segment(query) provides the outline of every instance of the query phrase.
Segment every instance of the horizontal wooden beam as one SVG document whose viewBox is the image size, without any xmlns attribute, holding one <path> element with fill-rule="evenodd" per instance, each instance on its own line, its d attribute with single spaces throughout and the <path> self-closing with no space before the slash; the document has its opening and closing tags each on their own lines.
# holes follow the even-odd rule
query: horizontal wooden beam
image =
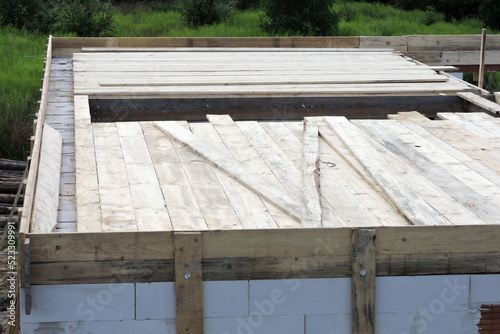
<svg viewBox="0 0 500 334">
<path fill-rule="evenodd" d="M 203 280 L 229 280 L 307 278 L 352 277 L 352 263 L 351 228 L 314 228 L 306 229 L 240 230 L 226 231 L 201 231 Z M 31 245 L 31 284 L 64 284 L 175 281 L 174 232 L 163 232 L 29 234 Z M 376 276 L 434 275 L 439 274 L 477 274 L 500 273 L 498 241 L 500 237 L 500 225 L 470 226 L 426 226 L 382 227 L 374 228 L 376 236 Z"/>
<path fill-rule="evenodd" d="M 418 111 L 428 117 L 435 117 L 438 112 L 455 112 L 482 111 L 460 98 L 453 96 L 387 96 L 353 97 L 267 98 L 199 98 L 139 99 L 93 99 L 89 100 L 92 122 L 142 121 L 180 120 L 195 121 L 206 121 L 206 114 L 228 114 L 235 120 L 270 120 L 274 119 L 287 120 L 301 120 L 305 117 L 314 116 L 345 116 L 349 118 L 386 118 L 388 114 L 395 114 L 402 111 Z M 494 95 L 482 95 L 483 98 L 494 101 Z"/>
</svg>

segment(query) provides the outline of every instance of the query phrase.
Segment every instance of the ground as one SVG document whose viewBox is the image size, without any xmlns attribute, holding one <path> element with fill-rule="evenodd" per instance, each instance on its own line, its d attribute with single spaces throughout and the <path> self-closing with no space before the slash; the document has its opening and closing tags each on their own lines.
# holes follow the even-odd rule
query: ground
<svg viewBox="0 0 500 334">
<path fill-rule="evenodd" d="M 0 256 L 0 329 L 1 327 L 0 333 L 4 334 L 7 324 L 7 312 L 8 300 L 7 298 L 9 290 L 7 278 L 10 276 L 6 273 L 10 271 L 7 264 L 7 256 Z"/>
</svg>

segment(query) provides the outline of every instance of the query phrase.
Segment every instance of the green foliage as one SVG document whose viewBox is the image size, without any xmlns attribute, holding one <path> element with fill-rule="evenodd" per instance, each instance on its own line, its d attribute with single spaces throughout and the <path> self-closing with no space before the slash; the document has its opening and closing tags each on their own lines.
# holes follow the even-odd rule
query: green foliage
<svg viewBox="0 0 500 334">
<path fill-rule="evenodd" d="M 264 30 L 272 34 L 283 35 L 297 35 L 322 36 L 337 35 L 339 18 L 337 13 L 333 9 L 333 0 L 263 0 L 262 5 L 264 12 L 262 26 Z"/>
<path fill-rule="evenodd" d="M 54 9 L 54 1 L 52 0 L 45 1 L 41 0 L 0 0 L 0 25 L 11 25 L 19 29 L 26 29 L 32 31 L 40 31 L 46 33 L 51 29 L 56 20 L 56 13 Z"/>
<path fill-rule="evenodd" d="M 445 14 L 446 20 L 450 21 L 454 19 L 460 20 L 473 17 L 477 17 L 479 13 L 478 10 L 483 0 L 396 0 L 396 6 L 404 10 L 412 10 L 416 9 L 425 10 L 430 6 L 435 8 L 437 11 Z"/>
<path fill-rule="evenodd" d="M 108 1 L 92 0 L 67 0 L 67 2 L 61 6 L 61 13 L 59 17 L 58 29 L 65 33 L 74 33 L 81 37 L 96 37 L 107 34 L 112 33 L 114 28 L 114 21 L 113 14 L 110 9 L 110 4 Z"/>
<path fill-rule="evenodd" d="M 233 0 L 180 0 L 178 7 L 178 9 L 182 16 L 185 23 L 191 27 L 197 27 L 205 25 L 209 25 L 222 22 L 228 18 L 233 12 L 237 2 Z"/>
<path fill-rule="evenodd" d="M 487 27 L 492 28 L 490 29 L 500 30 L 500 5 L 498 0 L 482 0 L 481 5 L 479 9 L 479 13 L 481 18 Z"/>
<path fill-rule="evenodd" d="M 5 46 L 0 48 L 0 157 L 25 160 L 30 143 L 29 139 L 32 133 L 32 116 L 36 111 L 36 103 L 39 98 L 40 78 L 42 74 L 45 46 L 47 40 L 45 35 L 17 29 L 10 27 L 0 27 L 0 45 Z"/>
</svg>

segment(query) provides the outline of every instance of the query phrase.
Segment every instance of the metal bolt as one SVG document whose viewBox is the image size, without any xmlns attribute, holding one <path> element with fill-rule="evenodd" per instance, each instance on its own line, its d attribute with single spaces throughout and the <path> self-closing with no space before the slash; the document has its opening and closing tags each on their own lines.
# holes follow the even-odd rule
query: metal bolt
<svg viewBox="0 0 500 334">
<path fill-rule="evenodd" d="M 191 275 L 188 273 L 186 273 L 184 277 L 186 278 L 184 279 L 190 279 Z"/>
<path fill-rule="evenodd" d="M 366 271 L 363 269 L 360 270 L 360 275 L 363 276 L 367 275 L 366 274 Z"/>
</svg>

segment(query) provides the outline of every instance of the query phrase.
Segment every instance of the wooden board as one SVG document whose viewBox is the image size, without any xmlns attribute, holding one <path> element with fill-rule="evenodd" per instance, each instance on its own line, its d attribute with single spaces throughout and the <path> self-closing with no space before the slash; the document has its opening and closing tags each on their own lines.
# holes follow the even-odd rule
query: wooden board
<svg viewBox="0 0 500 334">
<path fill-rule="evenodd" d="M 291 215 L 294 219 L 300 220 L 300 214 L 297 210 L 298 204 L 296 200 L 275 187 L 262 181 L 260 177 L 246 167 L 214 147 L 201 140 L 193 134 L 174 123 L 170 122 L 155 122 L 155 125 L 161 130 L 176 140 L 187 145 L 194 151 L 204 157 L 213 164 L 227 172 L 239 182 L 255 191 L 268 200 L 277 205 L 287 213 Z"/>
<path fill-rule="evenodd" d="M 302 220 L 302 227 L 320 227 L 322 215 L 320 200 L 320 162 L 318 126 L 313 120 L 309 120 L 306 118 L 304 122 L 303 153 L 302 186 L 303 211 Z"/>
<path fill-rule="evenodd" d="M 202 254 L 203 280 L 266 279 L 336 277 L 352 277 L 351 256 L 351 228 L 320 228 L 319 229 L 202 231 Z M 174 266 L 173 232 L 150 232 L 67 234 L 29 235 L 31 242 L 31 254 L 32 284 L 47 284 L 175 281 Z M 483 226 L 431 226 L 383 227 L 375 228 L 376 238 L 376 275 L 383 276 L 454 274 L 473 274 L 500 273 L 498 243 L 500 236 L 500 225 Z"/>
<path fill-rule="evenodd" d="M 40 157 L 38 175 L 36 189 L 34 196 L 32 229 L 34 233 L 49 233 L 54 229 L 57 224 L 57 215 L 59 203 L 59 192 L 62 145 L 62 137 L 60 133 L 49 125 L 45 123 L 44 127 L 40 152 Z"/>
<path fill-rule="evenodd" d="M 87 96 L 75 96 L 74 100 L 75 106 L 75 171 L 77 215 L 77 230 L 80 232 L 95 232 L 102 231 L 102 222 L 100 202 L 99 187 L 96 158 L 94 144 L 94 138 L 93 131 L 90 119 L 90 112 Z"/>
<path fill-rule="evenodd" d="M 366 334 L 371 333 L 375 334 L 375 289 L 376 263 L 375 230 L 371 229 L 354 229 L 352 232 L 352 333 Z"/>
<path fill-rule="evenodd" d="M 203 334 L 203 289 L 202 256 L 201 233 L 181 233 L 177 232 L 174 234 L 175 252 L 175 284 L 176 306 L 176 318 L 177 334 L 183 334 L 189 333 L 196 334 Z"/>
<path fill-rule="evenodd" d="M 471 93 L 466 92 L 464 93 L 458 93 L 457 95 L 462 98 L 490 112 L 495 115 L 500 114 L 500 105 L 489 100 L 487 100 L 478 95 Z"/>
</svg>

